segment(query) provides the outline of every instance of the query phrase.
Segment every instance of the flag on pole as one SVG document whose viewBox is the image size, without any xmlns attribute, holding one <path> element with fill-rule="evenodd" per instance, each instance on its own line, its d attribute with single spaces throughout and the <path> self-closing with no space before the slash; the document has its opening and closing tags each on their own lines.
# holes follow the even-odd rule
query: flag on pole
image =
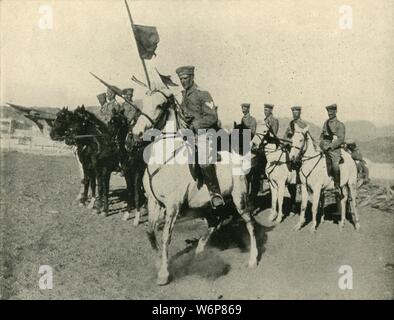
<svg viewBox="0 0 394 320">
<path fill-rule="evenodd" d="M 167 88 L 168 90 L 169 86 L 178 86 L 178 84 L 174 83 L 171 78 L 172 77 L 168 75 L 164 75 L 160 74 L 160 73 L 156 68 L 156 71 L 158 74 L 160 78 L 163 83 Z"/>
<path fill-rule="evenodd" d="M 140 57 L 143 59 L 150 60 L 155 53 L 155 51 L 160 40 L 156 27 L 150 26 L 134 25 L 133 29 Z"/>
</svg>

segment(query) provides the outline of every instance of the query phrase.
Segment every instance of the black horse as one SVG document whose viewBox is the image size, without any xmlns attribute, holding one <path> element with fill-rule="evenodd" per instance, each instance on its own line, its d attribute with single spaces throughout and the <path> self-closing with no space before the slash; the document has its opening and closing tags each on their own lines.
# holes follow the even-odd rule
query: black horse
<svg viewBox="0 0 394 320">
<path fill-rule="evenodd" d="M 86 139 L 71 139 L 69 135 L 70 129 L 70 124 L 77 122 L 77 116 L 66 108 L 64 108 L 58 112 L 51 128 L 50 135 L 51 139 L 57 141 L 65 141 L 66 144 L 76 146 L 77 150 L 76 150 L 78 158 L 81 164 L 83 173 L 83 178 L 81 182 L 84 186 L 82 194 L 78 196 L 77 200 L 79 200 L 82 205 L 85 205 L 88 198 L 89 185 L 90 186 L 92 199 L 95 199 L 96 195 L 96 173 L 91 160 L 91 155 L 93 151 L 92 147 L 88 144 L 86 144 Z"/>
<path fill-rule="evenodd" d="M 114 110 L 111 118 L 108 124 L 108 128 L 111 133 L 112 138 L 117 147 L 117 154 L 119 158 L 120 166 L 126 182 L 128 195 L 128 209 L 123 218 L 123 220 L 128 220 L 130 216 L 129 212 L 133 209 L 136 208 L 136 213 L 134 221 L 134 225 L 139 225 L 140 211 L 142 206 L 146 201 L 143 188 L 142 179 L 146 166 L 143 160 L 143 148 L 137 147 L 133 139 L 132 128 L 133 123 L 130 124 L 125 115 L 123 110 L 117 112 Z"/>
<path fill-rule="evenodd" d="M 83 105 L 72 112 L 65 109 L 59 112 L 53 126 L 50 135 L 53 140 L 63 140 L 69 145 L 76 145 L 79 150 L 78 155 L 83 165 L 86 165 L 87 171 L 91 173 L 89 176 L 89 181 L 93 181 L 93 171 L 97 182 L 98 193 L 98 197 L 95 202 L 94 207 L 99 213 L 102 208 L 105 216 L 109 211 L 109 185 L 111 173 L 115 171 L 119 168 L 119 154 L 118 149 L 114 140 L 114 133 L 109 130 L 106 124 L 101 121 L 92 113 L 86 110 Z"/>
</svg>

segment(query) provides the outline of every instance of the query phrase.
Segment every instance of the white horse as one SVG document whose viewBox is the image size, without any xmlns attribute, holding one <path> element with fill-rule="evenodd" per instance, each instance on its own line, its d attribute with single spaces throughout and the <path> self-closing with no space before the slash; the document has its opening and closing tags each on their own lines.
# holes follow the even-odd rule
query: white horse
<svg viewBox="0 0 394 320">
<path fill-rule="evenodd" d="M 324 154 L 314 146 L 314 141 L 309 131 L 309 127 L 302 129 L 296 125 L 294 136 L 292 138 L 292 146 L 290 154 L 291 159 L 299 158 L 302 162 L 300 170 L 300 176 L 302 192 L 302 196 L 301 211 L 299 221 L 294 229 L 299 230 L 305 222 L 305 214 L 309 194 L 312 199 L 312 219 L 311 232 L 315 232 L 317 224 L 316 219 L 319 201 L 322 193 L 322 206 L 324 209 L 324 190 L 329 190 L 334 188 L 334 183 L 332 178 L 327 174 L 326 160 Z M 344 227 L 347 203 L 349 199 L 353 220 L 356 230 L 360 228 L 359 219 L 356 206 L 357 187 L 357 170 L 356 165 L 350 154 L 342 149 L 342 157 L 344 161 L 340 166 L 340 183 L 341 191 L 343 196 L 340 202 L 339 208 L 341 213 L 340 230 Z M 321 222 L 324 223 L 324 211 Z"/>
<path fill-rule="evenodd" d="M 282 221 L 283 217 L 283 213 L 282 209 L 286 185 L 290 183 L 296 183 L 296 174 L 295 170 L 291 171 L 289 170 L 286 157 L 286 153 L 279 145 L 272 143 L 267 143 L 264 147 L 264 151 L 267 161 L 265 172 L 269 183 L 271 194 L 271 212 L 269 216 L 269 220 L 278 223 Z M 260 129 L 261 133 L 257 134 L 253 140 L 254 144 L 260 144 L 266 136 L 268 132 L 268 128 L 264 125 Z"/>
<path fill-rule="evenodd" d="M 197 183 L 190 174 L 188 163 L 188 154 L 193 148 L 179 136 L 173 135 L 179 127 L 177 124 L 178 116 L 175 103 L 169 103 L 168 98 L 159 92 L 153 92 L 144 99 L 144 112 L 150 117 L 161 132 L 160 136 L 143 151 L 148 162 L 143 181 L 144 186 L 148 199 L 148 236 L 154 249 L 159 253 L 159 268 L 157 284 L 164 285 L 170 281 L 170 275 L 168 269 L 168 252 L 174 226 L 179 213 L 188 208 L 210 207 L 210 195 L 205 185 L 199 188 Z M 253 220 L 247 209 L 247 184 L 245 174 L 234 174 L 234 167 L 243 165 L 242 158 L 227 151 L 221 151 L 222 162 L 216 163 L 216 170 L 221 192 L 224 197 L 232 196 L 233 201 L 238 212 L 245 222 L 250 236 L 250 254 L 248 266 L 254 268 L 257 264 L 257 257 L 258 253 L 254 231 Z M 208 215 L 208 232 L 200 238 L 197 246 L 196 253 L 202 252 L 212 233 L 220 227 L 220 223 L 210 224 Z M 132 132 L 138 135 L 149 132 L 147 129 L 151 128 L 152 124 L 148 117 L 140 116 Z M 156 234 L 161 217 L 165 219 L 162 237 L 162 245 L 160 246 L 157 240 Z M 166 121 L 160 126 L 156 125 L 166 112 Z"/>
</svg>

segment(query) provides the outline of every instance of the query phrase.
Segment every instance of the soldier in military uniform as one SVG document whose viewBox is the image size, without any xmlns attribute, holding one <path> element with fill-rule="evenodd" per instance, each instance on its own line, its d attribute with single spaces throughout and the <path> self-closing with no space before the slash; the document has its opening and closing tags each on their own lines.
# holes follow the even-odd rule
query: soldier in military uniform
<svg viewBox="0 0 394 320">
<path fill-rule="evenodd" d="M 335 188 L 335 192 L 337 195 L 341 195 L 340 184 L 340 168 L 339 166 L 341 158 L 341 147 L 345 141 L 345 127 L 343 123 L 338 120 L 336 116 L 337 112 L 337 105 L 333 104 L 326 107 L 329 119 L 325 121 L 320 138 L 320 147 L 324 152 L 326 156 L 327 161 L 328 171 L 333 176 Z"/>
<path fill-rule="evenodd" d="M 271 134 L 271 136 L 276 136 L 278 132 L 279 128 L 279 120 L 273 116 L 273 111 L 274 105 L 270 104 L 264 104 L 264 111 L 265 117 L 264 121 L 269 130 Z"/>
<path fill-rule="evenodd" d="M 301 106 L 292 106 L 291 109 L 293 118 L 290 122 L 284 134 L 284 139 L 291 140 L 294 134 L 295 130 L 295 124 L 302 129 L 308 126 L 301 118 L 301 114 L 302 108 Z M 297 185 L 299 182 L 299 175 L 298 177 L 299 170 L 299 166 L 295 165 L 295 166 L 292 165 L 293 174 L 290 182 L 287 187 L 288 187 L 292 205 L 291 212 L 295 213 L 296 207 L 296 197 Z M 290 143 L 283 143 L 290 146 Z"/>
<path fill-rule="evenodd" d="M 216 167 L 209 157 L 212 151 L 212 140 L 209 136 L 209 133 L 205 133 L 199 132 L 199 129 L 216 129 L 218 121 L 217 113 L 214 108 L 213 100 L 209 92 L 201 89 L 194 83 L 194 66 L 184 66 L 176 69 L 176 72 L 184 89 L 182 92 L 183 97 L 181 107 L 183 111 L 190 120 L 189 128 L 199 135 L 197 135 L 197 149 L 199 154 L 198 159 L 203 178 L 211 197 L 211 204 L 213 208 L 224 205 L 224 201 L 220 189 L 216 173 Z M 208 156 L 202 162 L 200 157 L 203 153 L 205 156 L 208 147 Z"/>
<path fill-rule="evenodd" d="M 265 176 L 265 169 L 267 164 L 267 160 L 263 150 L 257 149 L 258 150 L 253 149 L 256 156 L 256 163 L 254 169 L 254 173 L 252 177 L 251 186 L 251 191 L 250 198 L 252 203 L 256 201 L 257 197 L 260 187 L 260 180 L 262 175 Z M 275 139 L 279 129 L 279 121 L 273 115 L 273 111 L 274 105 L 270 104 L 264 104 L 264 112 L 265 116 L 264 123 L 267 128 L 269 132 L 265 138 L 266 141 L 270 143 L 273 141 L 277 141 Z M 253 139 L 259 141 L 260 144 L 262 142 L 258 139 Z"/>
<path fill-rule="evenodd" d="M 115 98 L 115 92 L 108 88 L 107 90 L 107 94 L 106 101 L 101 107 L 99 115 L 102 121 L 106 123 L 107 124 L 110 120 L 112 116 L 112 110 L 115 109 L 116 111 L 120 111 L 121 107 Z"/>
<path fill-rule="evenodd" d="M 256 132 L 257 123 L 255 118 L 254 117 L 250 115 L 250 104 L 248 103 L 244 103 L 240 106 L 242 107 L 242 111 L 244 115 L 241 120 L 241 122 L 246 128 L 251 130 L 251 138 L 252 140 Z"/>
<path fill-rule="evenodd" d="M 137 111 L 133 106 L 128 103 L 129 102 L 124 101 L 121 106 L 121 110 L 124 110 L 124 114 L 128 120 L 129 124 L 133 125 L 135 123 L 138 116 Z M 122 90 L 123 95 L 128 101 L 133 102 L 133 95 L 134 89 L 132 88 L 127 88 Z"/>
</svg>

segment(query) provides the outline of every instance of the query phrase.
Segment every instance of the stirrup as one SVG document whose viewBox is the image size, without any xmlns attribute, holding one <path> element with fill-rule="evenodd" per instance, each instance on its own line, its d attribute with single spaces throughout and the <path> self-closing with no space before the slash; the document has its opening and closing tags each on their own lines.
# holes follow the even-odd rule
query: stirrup
<svg viewBox="0 0 394 320">
<path fill-rule="evenodd" d="M 221 194 L 217 193 L 213 193 L 209 196 L 211 197 L 210 202 L 213 209 L 216 209 L 217 207 L 224 206 L 225 204 L 225 202 Z M 216 205 L 214 204 L 214 200 L 215 198 L 220 200 L 218 201 L 222 202 Z"/>
</svg>

